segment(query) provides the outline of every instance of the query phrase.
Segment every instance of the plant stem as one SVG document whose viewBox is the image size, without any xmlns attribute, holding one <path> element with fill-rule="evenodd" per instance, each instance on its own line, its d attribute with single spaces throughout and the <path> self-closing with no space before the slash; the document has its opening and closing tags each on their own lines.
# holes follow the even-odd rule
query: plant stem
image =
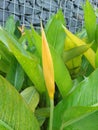
<svg viewBox="0 0 98 130">
<path fill-rule="evenodd" d="M 49 126 L 49 130 L 52 130 L 53 119 L 53 115 L 54 105 L 54 100 L 52 99 L 50 99 L 50 121 Z"/>
</svg>

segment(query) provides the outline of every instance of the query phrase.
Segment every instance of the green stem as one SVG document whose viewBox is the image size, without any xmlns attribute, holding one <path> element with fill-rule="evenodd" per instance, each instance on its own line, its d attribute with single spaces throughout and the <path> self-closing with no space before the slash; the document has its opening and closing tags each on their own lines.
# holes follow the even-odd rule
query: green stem
<svg viewBox="0 0 98 130">
<path fill-rule="evenodd" d="M 52 99 L 50 99 L 50 119 L 49 130 L 52 130 L 53 119 L 53 115 L 54 105 L 54 100 Z"/>
</svg>

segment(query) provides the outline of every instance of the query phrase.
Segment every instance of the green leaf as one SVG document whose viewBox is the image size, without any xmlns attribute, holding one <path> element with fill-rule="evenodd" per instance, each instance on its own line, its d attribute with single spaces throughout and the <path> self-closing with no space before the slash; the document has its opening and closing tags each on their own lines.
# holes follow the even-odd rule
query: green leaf
<svg viewBox="0 0 98 130">
<path fill-rule="evenodd" d="M 81 55 L 82 54 L 90 48 L 90 45 L 86 44 L 88 45 L 83 45 L 76 47 L 73 48 L 66 51 L 64 51 L 63 56 L 64 62 L 66 62 L 72 59 L 73 58 L 74 58 Z"/>
<path fill-rule="evenodd" d="M 7 62 L 3 60 L 1 54 L 0 57 L 0 71 L 5 72 L 3 73 L 7 73 L 9 68 L 8 64 L 5 63 Z"/>
<path fill-rule="evenodd" d="M 98 103 L 98 99 L 97 96 L 98 88 L 97 90 L 98 86 L 97 79 L 98 73 L 98 69 L 96 69 L 89 77 L 85 77 L 85 79 L 81 82 L 80 83 L 77 87 L 70 95 L 68 98 L 67 100 L 66 98 L 66 102 L 69 108 L 69 106 L 76 106 L 78 105 L 79 106 L 83 105 L 81 106 L 88 106 Z M 76 100 L 77 99 L 79 100 Z"/>
<path fill-rule="evenodd" d="M 63 98 L 66 97 L 66 96 L 71 89 L 72 87 L 72 81 L 68 71 L 62 59 L 59 54 L 55 51 L 55 49 L 50 46 L 50 48 L 53 60 L 54 68 L 55 80 L 58 88 Z"/>
<path fill-rule="evenodd" d="M 62 54 L 62 53 L 64 46 L 65 35 L 64 31 L 62 27 L 62 23 L 63 24 L 65 25 L 65 21 L 64 16 L 61 10 L 60 9 L 56 15 L 55 14 L 51 21 L 46 30 L 47 30 L 46 33 L 48 43 L 54 48 L 55 48 L 56 51 L 60 53 L 58 54 Z"/>
<path fill-rule="evenodd" d="M 95 38 L 95 42 L 97 45 L 98 48 L 98 23 L 96 27 Z"/>
<path fill-rule="evenodd" d="M 13 56 L 12 55 L 8 50 L 5 45 L 1 42 L 0 43 L 0 53 L 3 59 L 5 59 L 8 64 L 10 64 L 11 61 Z"/>
<path fill-rule="evenodd" d="M 16 58 L 20 64 L 31 80 L 34 84 L 37 90 L 42 93 L 44 90 L 45 92 L 45 84 L 43 75 L 41 66 L 40 65 L 37 58 L 33 55 L 30 54 L 32 53 L 27 53 L 25 49 L 23 48 L 22 47 L 13 37 L 4 30 L 1 27 L 0 30 L 0 40 L 6 45 L 9 50 L 10 51 L 11 51 Z"/>
<path fill-rule="evenodd" d="M 21 89 L 23 84 L 24 78 L 24 72 L 22 68 L 15 58 L 13 58 L 8 72 L 7 75 L 7 79 L 14 87 L 15 85 L 15 87 L 19 92 Z"/>
<path fill-rule="evenodd" d="M 89 1 L 87 0 L 85 5 L 84 8 L 84 14 L 85 26 L 88 36 L 89 42 L 91 42 L 96 39 L 95 38 L 96 23 L 96 16 L 93 8 Z"/>
<path fill-rule="evenodd" d="M 30 29 L 29 30 L 25 29 L 25 36 L 28 42 L 28 47 L 31 48 L 33 44 L 32 39 L 32 33 Z"/>
<path fill-rule="evenodd" d="M 76 130 L 74 129 L 83 130 L 97 130 L 98 128 L 97 122 L 96 120 L 98 119 L 98 115 L 95 116 L 96 110 L 98 114 L 98 106 L 96 107 L 90 107 L 76 106 L 77 107 L 72 107 L 67 110 L 64 111 L 64 113 L 62 113 L 62 117 L 61 122 L 59 118 L 58 122 L 56 121 L 55 120 L 56 118 L 57 120 L 56 115 L 54 121 L 54 125 L 53 130 L 58 130 L 56 129 L 61 130 Z M 95 119 L 93 118 L 92 120 L 92 116 L 96 118 Z"/>
<path fill-rule="evenodd" d="M 50 45 L 49 48 L 50 46 L 50 52 L 51 50 L 53 60 L 54 68 L 55 81 L 56 81 L 58 89 L 59 89 L 62 96 L 65 97 L 68 92 L 69 92 L 72 87 L 72 81 L 68 71 L 61 57 L 57 51 Z M 41 40 L 40 34 L 39 36 L 36 31 L 33 30 L 32 33 L 33 36 L 35 41 L 34 43 L 36 47 L 38 52 L 39 52 L 41 58 L 41 50 L 42 52 L 41 47 L 41 43 L 42 45 Z"/>
<path fill-rule="evenodd" d="M 86 107 L 93 106 L 94 108 L 95 104 L 97 107 L 98 103 L 98 78 L 97 80 L 98 74 L 98 69 L 97 69 L 87 78 L 86 78 L 81 82 L 80 83 L 70 95 L 65 99 L 60 102 L 56 107 L 54 113 L 54 121 L 55 123 L 53 124 L 58 124 L 57 126 L 58 128 L 61 127 L 60 122 L 62 125 L 62 117 L 64 114 L 64 112 L 72 107 L 78 107 L 76 106 L 80 107 L 82 106 Z M 95 122 L 90 122 L 93 123 Z M 79 114 L 78 112 L 77 114 Z M 55 119 L 56 117 L 56 121 Z M 59 124 L 58 122 L 59 120 Z M 98 107 L 97 108 L 98 110 Z"/>
<path fill-rule="evenodd" d="M 95 64 L 98 69 L 98 49 L 97 49 L 95 57 Z"/>
<path fill-rule="evenodd" d="M 70 124 L 67 128 L 66 126 L 64 130 L 76 130 L 74 129 L 83 130 L 97 130 L 98 128 L 98 108 L 96 112 L 90 112 L 92 113 L 88 116 L 87 116 L 84 118 L 76 122 L 71 125 Z M 91 109 L 92 109 L 92 108 L 91 107 Z"/>
<path fill-rule="evenodd" d="M 41 59 L 42 54 L 41 47 L 41 42 L 42 40 L 40 35 L 34 30 L 33 26 L 31 26 L 32 33 L 33 41 L 34 45 L 35 45 Z"/>
<path fill-rule="evenodd" d="M 5 46 L 6 45 L 2 45 L 4 44 L 0 42 L 0 56 L 1 54 L 0 63 L 0 70 L 5 73 L 7 73 L 9 69 L 10 63 L 11 63 L 12 55 Z"/>
<path fill-rule="evenodd" d="M 80 38 L 81 39 L 83 39 L 87 37 L 87 33 L 85 28 L 83 28 L 80 32 L 76 33 L 76 36 Z"/>
<path fill-rule="evenodd" d="M 73 46 L 74 45 L 78 46 L 82 45 L 86 45 L 86 43 L 82 40 L 70 32 L 67 28 L 63 26 L 64 29 L 66 34 L 68 37 L 66 37 L 66 40 L 68 41 L 64 41 L 68 43 L 67 44 L 69 43 L 70 44 Z M 92 66 L 94 69 L 95 67 L 95 53 L 90 47 L 84 54 L 84 55 Z"/>
<path fill-rule="evenodd" d="M 54 15 L 51 15 L 47 22 L 45 26 L 45 32 L 47 32 L 49 27 L 51 23 L 54 18 Z"/>
<path fill-rule="evenodd" d="M 23 129 L 28 130 L 39 130 L 39 126 L 37 121 L 33 114 L 27 105 L 24 101 L 23 99 L 11 84 L 2 77 L 0 75 L 0 130 L 4 130 L 3 127 L 7 129 L 5 130 L 25 130 Z"/>
<path fill-rule="evenodd" d="M 21 37 L 21 33 L 19 29 L 18 28 L 20 25 L 20 21 L 16 21 L 15 25 L 15 29 L 14 34 L 18 39 Z"/>
<path fill-rule="evenodd" d="M 67 43 L 66 41 L 65 49 L 67 49 L 67 50 L 63 52 L 63 59 L 67 67 L 68 68 L 71 75 L 72 79 L 76 78 L 80 73 L 80 69 L 82 65 L 82 57 L 85 52 L 89 49 L 91 45 L 89 44 L 81 45 L 77 47 L 72 48 L 70 47 L 74 47 L 69 44 L 73 42 L 69 42 Z"/>
<path fill-rule="evenodd" d="M 6 22 L 5 27 L 5 28 L 9 33 L 13 35 L 15 30 L 15 23 L 14 18 L 11 14 L 10 18 L 9 16 Z"/>
<path fill-rule="evenodd" d="M 29 87 L 22 91 L 21 94 L 23 98 L 24 98 L 26 102 L 30 107 L 33 112 L 35 111 L 35 109 L 37 106 L 39 102 L 39 95 L 35 88 L 32 86 L 33 87 Z"/>
<path fill-rule="evenodd" d="M 36 116 L 39 122 L 40 126 L 42 126 L 43 122 L 44 124 L 45 119 L 49 117 L 50 113 L 50 109 L 48 108 L 40 108 L 36 110 L 35 113 Z"/>
</svg>

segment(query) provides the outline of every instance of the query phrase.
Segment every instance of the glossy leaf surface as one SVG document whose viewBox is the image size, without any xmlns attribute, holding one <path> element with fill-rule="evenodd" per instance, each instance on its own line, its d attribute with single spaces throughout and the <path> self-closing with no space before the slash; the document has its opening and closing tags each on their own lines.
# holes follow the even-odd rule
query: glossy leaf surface
<svg viewBox="0 0 98 130">
<path fill-rule="evenodd" d="M 64 29 L 66 34 L 67 34 L 67 36 L 73 41 L 71 42 L 78 46 L 83 45 L 87 44 L 86 43 L 76 36 L 70 32 L 67 28 L 63 26 Z M 84 54 L 87 59 L 91 65 L 95 68 L 95 53 L 90 47 Z"/>
<path fill-rule="evenodd" d="M 94 110 L 98 110 L 98 100 L 97 96 L 98 90 L 97 78 L 98 74 L 98 69 L 96 69 L 95 72 L 93 72 L 88 78 L 84 78 L 86 79 L 82 81 L 77 87 L 68 97 L 58 104 L 56 108 L 55 107 L 54 115 L 54 119 L 56 118 L 56 120 L 54 120 L 54 128 L 56 127 L 56 128 L 58 127 L 59 129 L 62 125 L 62 122 L 65 122 L 66 125 L 66 121 L 67 120 L 62 120 L 62 117 L 66 111 L 68 111 L 72 108 L 73 110 L 73 107 L 80 107 L 81 109 L 81 106 L 86 107 L 91 107 L 90 110 L 92 111 L 88 114 L 93 114 L 91 113 L 96 111 Z M 72 113 L 74 114 L 70 114 L 70 116 L 74 116 L 72 115 L 75 114 L 75 116 L 79 116 L 77 115 L 83 111 L 81 110 L 80 109 L 78 113 L 78 110 L 75 111 L 77 111 L 76 113 L 78 114 Z M 91 123 L 93 123 L 92 125 L 95 123 L 93 122 L 92 121 L 92 117 L 90 121 L 89 119 L 91 125 Z M 67 114 L 65 114 L 66 119 L 67 119 Z M 91 108 L 93 107 L 95 106 L 95 108 L 93 109 Z M 89 109 L 87 108 L 88 109 L 87 112 L 89 112 Z M 72 125 L 73 127 L 73 124 L 69 124 Z M 56 113 L 60 112 L 59 113 L 59 114 Z M 81 114 L 82 116 L 84 115 L 82 114 Z M 96 118 L 98 118 L 97 115 Z M 55 125 L 58 124 L 58 126 Z M 79 126 L 77 125 L 76 125 L 77 127 Z M 60 121 L 61 119 L 61 123 Z M 86 128 L 84 129 L 86 130 Z M 79 130 L 81 130 L 80 128 Z"/>
<path fill-rule="evenodd" d="M 10 18 L 9 16 L 6 22 L 5 27 L 5 28 L 9 33 L 13 35 L 15 30 L 15 23 L 14 18 L 11 14 Z"/>
<path fill-rule="evenodd" d="M 64 61 L 66 62 L 70 60 L 71 60 L 71 59 L 81 55 L 82 54 L 90 48 L 90 45 L 80 45 L 82 46 L 75 47 L 66 51 L 64 51 L 63 56 Z"/>
<path fill-rule="evenodd" d="M 95 36 L 96 26 L 96 16 L 93 8 L 89 1 L 87 0 L 85 5 L 84 8 L 84 16 L 85 22 L 85 26 L 88 36 L 88 38 L 89 42 L 93 42 L 91 41 L 95 40 Z"/>
<path fill-rule="evenodd" d="M 65 35 L 64 31 L 62 27 L 62 24 L 65 25 L 65 21 L 64 16 L 61 10 L 59 10 L 56 15 L 53 16 L 51 22 L 50 20 L 47 28 L 46 26 L 47 30 L 46 28 L 46 34 L 48 42 L 58 53 L 59 51 L 59 54 L 63 54 L 62 53 L 64 46 Z"/>
<path fill-rule="evenodd" d="M 0 57 L 1 55 L 0 62 L 0 71 L 5 72 L 3 73 L 7 73 L 9 69 L 11 61 L 13 56 L 12 55 L 8 50 L 5 45 L 2 45 L 4 44 L 0 42 Z"/>
<path fill-rule="evenodd" d="M 57 123 L 56 125 L 57 121 L 56 119 L 56 123 L 54 121 L 54 123 L 55 127 L 54 125 L 53 130 L 57 130 L 55 129 L 62 130 L 76 130 L 74 129 L 83 130 L 89 130 L 87 129 L 93 130 L 97 130 L 98 126 L 97 122 L 98 118 L 98 106 L 96 107 L 90 107 L 76 106 L 77 107 L 72 107 L 67 110 L 66 109 L 62 115 L 61 122 L 59 118 L 58 123 L 58 125 Z M 56 117 L 54 118 L 58 119 Z"/>
<path fill-rule="evenodd" d="M 18 61 L 23 68 L 24 70 L 27 74 L 31 80 L 35 85 L 36 89 L 40 92 L 46 91 L 45 90 L 45 86 L 44 79 L 41 67 L 38 62 L 37 58 L 34 56 L 30 55 L 30 53 L 27 53 L 22 47 L 11 35 L 6 32 L 1 27 L 0 30 L 0 40 L 6 45 L 9 50 L 10 51 L 11 51 Z"/>
<path fill-rule="evenodd" d="M 34 113 L 35 109 L 37 106 L 39 102 L 39 95 L 35 88 L 32 86 L 27 88 L 21 92 L 22 97 L 24 98 L 26 102 Z"/>
<path fill-rule="evenodd" d="M 7 80 L 11 82 L 9 83 L 12 83 L 13 87 L 14 85 L 15 87 L 19 92 L 21 89 L 23 84 L 24 78 L 24 72 L 22 68 L 15 58 L 13 56 L 12 62 L 11 62 L 9 70 L 7 74 Z"/>
<path fill-rule="evenodd" d="M 0 77 L 0 130 L 4 130 L 4 127 L 7 130 L 25 130 L 23 129 L 30 130 L 28 129 L 33 130 L 39 130 L 39 126 L 37 121 L 33 114 L 27 105 L 24 101 L 23 99 L 12 85 L 1 76 Z"/>
</svg>

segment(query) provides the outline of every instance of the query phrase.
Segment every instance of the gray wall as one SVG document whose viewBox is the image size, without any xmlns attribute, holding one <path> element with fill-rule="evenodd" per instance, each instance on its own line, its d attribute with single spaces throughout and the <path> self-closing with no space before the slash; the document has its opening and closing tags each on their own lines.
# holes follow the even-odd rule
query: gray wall
<svg viewBox="0 0 98 130">
<path fill-rule="evenodd" d="M 44 24 L 46 23 L 49 18 L 52 14 L 56 13 L 59 8 L 62 8 L 62 10 L 64 14 L 67 24 L 67 27 L 73 32 L 77 31 L 77 30 L 83 26 L 83 13 L 82 6 L 85 1 L 86 0 L 0 0 L 0 24 L 4 26 L 4 24 L 9 15 L 13 14 L 15 19 L 16 20 L 20 20 L 21 22 L 21 24 L 23 24 L 28 27 L 29 27 L 32 22 L 35 28 L 39 28 L 40 26 L 40 20 L 42 20 Z M 98 0 L 92 0 L 92 4 L 97 6 L 98 2 Z"/>
</svg>

